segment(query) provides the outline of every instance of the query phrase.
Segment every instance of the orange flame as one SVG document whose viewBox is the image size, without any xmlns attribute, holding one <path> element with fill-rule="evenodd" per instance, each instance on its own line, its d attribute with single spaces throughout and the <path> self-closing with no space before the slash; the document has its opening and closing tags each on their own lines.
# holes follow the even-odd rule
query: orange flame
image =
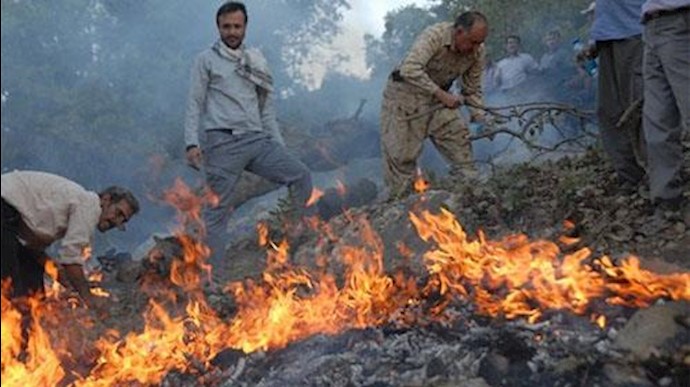
<svg viewBox="0 0 690 387">
<path fill-rule="evenodd" d="M 89 245 L 87 245 L 83 247 L 81 252 L 81 256 L 83 259 L 85 261 L 91 258 L 92 254 L 92 247 Z"/>
<path fill-rule="evenodd" d="M 309 207 L 313 205 L 324 195 L 323 191 L 317 188 L 313 188 L 312 192 L 310 197 L 305 205 L 307 207 Z"/>
<path fill-rule="evenodd" d="M 459 300 L 475 302 L 478 313 L 537 321 L 546 310 L 560 309 L 590 316 L 593 322 L 604 328 L 607 317 L 592 309 L 592 300 L 603 299 L 612 304 L 644 308 L 659 297 L 690 300 L 690 273 L 659 275 L 640 268 L 638 259 L 631 257 L 616 265 L 606 256 L 593 260 L 586 248 L 565 256 L 554 242 L 530 241 L 523 235 L 512 235 L 492 242 L 481 233 L 471 240 L 451 213 L 442 209 L 439 214 L 410 214 L 410 218 L 420 237 L 432 246 L 422 255 L 430 278 L 425 288 L 419 289 L 414 278 L 384 272 L 383 242 L 364 218 L 351 218 L 360 241 L 357 245 L 336 244 L 327 255 L 315 257 L 321 264 L 318 271 L 292 266 L 288 241 L 272 242 L 266 225 L 258 225 L 259 242 L 267 251 L 267 269 L 260 279 L 231 283 L 227 287 L 234 297 L 238 312 L 229 320 L 219 318 L 203 297 L 200 287 L 208 249 L 193 238 L 179 234 L 185 256 L 173 265 L 170 281 L 183 289 L 185 310 L 168 310 L 165 303 L 150 301 L 143 330 L 122 335 L 114 331 L 101 336 L 95 344 L 98 352 L 96 364 L 87 375 L 76 381 L 76 385 L 160 384 L 171 369 L 196 375 L 202 373 L 216 354 L 229 347 L 248 352 L 275 349 L 315 334 L 335 334 L 349 329 L 376 326 L 387 323 L 407 325 L 444 317 L 447 306 Z M 39 324 L 35 323 L 30 333 L 28 360 L 18 360 L 22 340 L 18 332 L 21 316 L 2 293 L 2 381 L 55 385 L 65 375 L 58 358 L 70 358 L 69 346 L 55 347 Z M 197 200 L 178 194 L 173 195 L 182 209 L 198 211 Z M 425 309 L 420 306 L 431 292 L 443 295 L 439 302 Z M 331 242 L 340 240 L 327 225 L 316 221 L 312 224 L 325 232 Z M 336 259 L 341 263 L 342 272 L 327 272 L 327 268 Z M 420 256 L 404 245 L 397 247 L 411 257 Z M 180 216 L 188 221 L 200 220 L 197 214 Z M 36 313 L 35 322 L 47 316 Z"/>
<path fill-rule="evenodd" d="M 64 289 L 58 280 L 58 269 L 56 264 L 52 260 L 46 259 L 44 266 L 45 274 L 49 277 L 50 281 L 46 283 L 47 285 L 46 296 L 50 298 L 57 298 L 64 290 Z"/>
<path fill-rule="evenodd" d="M 559 259 L 560 250 L 554 243 L 546 241 L 529 242 L 524 235 L 509 236 L 497 242 L 487 241 L 481 233 L 478 240 L 469 241 L 462 228 L 450 212 L 441 209 L 441 214 L 433 215 L 427 211 L 418 216 L 410 213 L 411 219 L 421 237 L 426 241 L 434 240 L 438 247 L 426 253 L 424 257 L 429 271 L 433 276 L 442 293 L 451 293 L 467 298 L 473 298 L 481 312 L 494 316 L 503 315 L 508 318 L 524 316 L 530 321 L 536 321 L 545 309 L 564 309 L 580 314 L 585 312 L 593 299 L 603 297 L 610 303 L 629 306 L 646 307 L 657 298 L 666 297 L 674 300 L 690 299 L 690 273 L 660 275 L 641 269 L 637 258 L 631 257 L 623 261 L 620 266 L 614 266 L 606 255 L 596 262 L 601 272 L 585 262 L 590 256 L 589 249 L 583 249 Z"/>
<path fill-rule="evenodd" d="M 603 315 L 592 314 L 591 319 L 591 321 L 595 323 L 599 328 L 604 329 L 606 326 L 606 317 L 607 316 Z"/>
<path fill-rule="evenodd" d="M 264 222 L 258 222 L 256 228 L 257 228 L 258 244 L 261 247 L 265 246 L 268 244 L 269 240 L 269 235 L 268 237 L 269 232 L 267 224 Z"/>
<path fill-rule="evenodd" d="M 38 311 L 39 301 L 34 297 L 27 300 L 28 313 L 31 317 L 31 323 L 27 331 L 28 340 L 24 342 L 22 331 L 22 314 L 6 296 L 9 284 L 3 281 L 2 288 L 2 354 L 2 386 L 52 385 L 61 380 L 65 374 L 58 357 L 52 347 L 49 336 L 39 323 L 40 317 Z"/>
<path fill-rule="evenodd" d="M 417 168 L 416 176 L 413 185 L 415 192 L 419 193 L 420 194 L 425 193 L 430 188 L 430 184 L 425 178 L 422 173 L 421 169 Z"/>
<path fill-rule="evenodd" d="M 201 236 L 205 235 L 205 229 L 203 221 L 201 217 L 203 206 L 207 205 L 212 206 L 218 206 L 219 197 L 208 188 L 204 189 L 202 195 L 196 195 L 189 186 L 188 186 L 178 177 L 172 187 L 163 193 L 163 197 L 164 201 L 173 206 L 177 211 L 178 220 L 181 225 L 192 227 Z"/>
</svg>

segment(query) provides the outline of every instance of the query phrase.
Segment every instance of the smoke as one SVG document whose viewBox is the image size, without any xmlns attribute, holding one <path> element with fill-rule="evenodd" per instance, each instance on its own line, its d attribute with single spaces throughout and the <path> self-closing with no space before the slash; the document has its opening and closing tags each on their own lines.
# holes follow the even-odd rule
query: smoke
<svg viewBox="0 0 690 387">
<path fill-rule="evenodd" d="M 154 0 L 143 2 L 135 0 L 77 0 L 69 2 L 24 1 L 2 2 L 2 170 L 41 170 L 65 176 L 94 191 L 116 184 L 132 189 L 142 203 L 142 212 L 129 223 L 127 233 L 112 232 L 102 235 L 105 246 L 130 250 L 153 233 L 169 231 L 173 221 L 172 210 L 159 201 L 161 192 L 179 176 L 192 186 L 201 186 L 202 176 L 184 165 L 183 119 L 191 64 L 195 56 L 216 41 L 215 13 L 221 1 Z M 307 2 L 257 0 L 247 2 L 249 20 L 246 43 L 260 48 L 269 61 L 281 97 L 277 102 L 278 116 L 282 123 L 316 135 L 328 135 L 328 121 L 353 117 L 362 100 L 367 100 L 356 121 L 371 137 L 366 145 L 376 144 L 381 94 L 390 67 L 389 58 L 362 56 L 378 38 L 359 39 L 371 21 L 357 25 L 350 22 L 363 2 L 353 1 L 355 10 L 347 14 L 348 2 L 319 0 Z M 350 179 L 378 170 L 379 160 L 365 160 L 337 173 Z M 320 176 L 315 180 L 332 183 L 335 175 Z M 398 42 L 408 48 L 414 35 L 405 25 L 410 42 Z M 354 26 L 352 30 L 343 29 L 344 17 Z M 308 90 L 309 79 L 321 88 Z"/>
</svg>

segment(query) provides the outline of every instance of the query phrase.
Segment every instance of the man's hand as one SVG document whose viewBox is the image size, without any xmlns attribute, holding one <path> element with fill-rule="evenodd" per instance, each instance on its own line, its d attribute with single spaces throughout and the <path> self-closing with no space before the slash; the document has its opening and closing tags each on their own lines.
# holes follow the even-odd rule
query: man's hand
<svg viewBox="0 0 690 387">
<path fill-rule="evenodd" d="M 438 89 L 435 93 L 436 98 L 440 100 L 445 107 L 453 109 L 460 107 L 464 102 L 464 98 L 462 96 L 453 94 L 447 92 L 442 89 Z"/>
<path fill-rule="evenodd" d="M 497 124 L 496 123 L 492 115 L 482 114 L 484 115 L 477 115 L 472 117 L 471 121 L 474 123 L 489 127 L 493 127 Z"/>
<path fill-rule="evenodd" d="M 200 148 L 197 146 L 192 146 L 187 149 L 186 154 L 188 165 L 196 170 L 200 170 L 202 163 L 202 157 Z"/>
<path fill-rule="evenodd" d="M 576 57 L 576 61 L 579 62 L 583 62 L 587 60 L 594 59 L 598 56 L 598 51 L 596 47 L 596 44 L 591 44 L 587 45 L 578 52 L 577 51 Z"/>
<path fill-rule="evenodd" d="M 108 316 L 107 308 L 109 303 L 107 299 L 103 297 L 99 297 L 91 293 L 90 286 L 84 275 L 83 268 L 81 264 L 68 264 L 63 265 L 64 273 L 72 287 L 76 290 L 80 297 L 87 306 L 94 311 L 99 318 L 104 318 Z"/>
</svg>

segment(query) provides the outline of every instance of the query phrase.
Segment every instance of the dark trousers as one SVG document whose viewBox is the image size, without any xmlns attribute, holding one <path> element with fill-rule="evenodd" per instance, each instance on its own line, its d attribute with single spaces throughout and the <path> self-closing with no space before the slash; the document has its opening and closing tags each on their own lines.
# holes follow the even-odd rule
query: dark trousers
<svg viewBox="0 0 690 387">
<path fill-rule="evenodd" d="M 690 129 L 690 10 L 686 9 L 679 12 L 666 14 L 646 22 L 644 32 L 644 97 L 643 116 L 644 130 L 648 146 L 649 164 L 650 195 L 653 200 L 671 200 L 683 198 L 683 191 L 688 190 L 688 179 L 683 174 L 683 165 L 688 162 L 687 154 L 684 155 L 681 139 L 684 131 Z"/>
<path fill-rule="evenodd" d="M 2 242 L 1 251 L 2 255 L 1 264 L 1 273 L 3 282 L 7 279 L 11 280 L 12 288 L 10 295 L 13 298 L 26 296 L 31 294 L 43 292 L 44 260 L 45 254 L 41 251 L 35 251 L 23 246 L 19 241 L 18 236 L 18 231 L 21 221 L 21 217 L 15 208 L 2 199 L 2 204 L 1 215 L 2 221 L 1 226 Z"/>
<path fill-rule="evenodd" d="M 643 44 L 640 36 L 635 36 L 626 39 L 596 42 L 599 55 L 598 105 L 598 115 L 603 146 L 609 157 L 620 181 L 636 185 L 642 182 L 645 175 L 644 164 L 646 159 L 644 138 L 641 125 L 641 116 L 637 114 L 621 127 L 616 127 L 617 122 L 626 109 L 637 100 L 642 97 L 643 80 L 642 75 L 642 62 Z"/>
</svg>

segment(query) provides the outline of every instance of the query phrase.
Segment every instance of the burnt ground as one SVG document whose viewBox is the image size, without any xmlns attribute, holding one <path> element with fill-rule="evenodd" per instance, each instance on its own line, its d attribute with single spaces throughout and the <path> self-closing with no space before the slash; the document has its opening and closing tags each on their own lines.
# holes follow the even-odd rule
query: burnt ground
<svg viewBox="0 0 690 387">
<path fill-rule="evenodd" d="M 687 303 L 660 303 L 646 310 L 601 305 L 609 320 L 606 330 L 597 329 L 587 317 L 559 311 L 548 312 L 540 323 L 528 324 L 523 320 L 491 319 L 478 314 L 472 304 L 460 302 L 448 307 L 459 318 L 447 323 L 428 322 L 420 326 L 399 327 L 388 324 L 379 327 L 348 331 L 335 336 L 317 335 L 275 350 L 244 354 L 230 349 L 213 360 L 216 370 L 197 367 L 193 374 L 171 371 L 164 380 L 164 385 L 344 385 L 386 386 L 391 385 L 437 386 L 454 385 L 549 385 L 684 385 L 690 376 L 690 311 Z M 380 202 L 353 209 L 313 229 L 284 232 L 276 216 L 269 219 L 271 240 L 288 239 L 293 264 L 324 269 L 324 262 L 316 262 L 317 256 L 338 257 L 338 246 L 362 244 L 359 238 L 362 227 L 355 219 L 365 218 L 382 240 L 384 265 L 389 273 L 401 270 L 411 276 L 424 277 L 421 254 L 429 249 L 409 220 L 410 211 L 447 209 L 455 215 L 470 236 L 482 230 L 490 240 L 518 233 L 554 241 L 562 235 L 579 238 L 576 244 L 563 247 L 565 252 L 589 246 L 595 256 L 609 255 L 614 261 L 632 254 L 639 256 L 643 266 L 659 273 L 690 272 L 690 229 L 681 221 L 653 216 L 644 188 L 625 194 L 618 191 L 609 164 L 594 150 L 577 157 L 500 169 L 484 183 L 457 184 L 447 181 L 432 182 L 432 190 L 393 202 Z M 188 293 L 180 289 L 157 296 L 155 288 L 141 292 L 141 279 L 116 277 L 117 268 L 106 274 L 104 285 L 117 300 L 109 318 L 87 332 L 55 321 L 52 332 L 61 332 L 58 338 L 76 343 L 81 352 L 72 353 L 77 362 L 68 367 L 84 376 L 97 355 L 88 343 L 107 327 L 119 330 L 122 336 L 142 329 L 149 297 L 157 298 L 174 315 L 182 315 Z M 232 242 L 224 263 L 213 269 L 216 284 L 259 277 L 265 268 L 265 248 L 259 248 L 256 235 Z M 236 310 L 231 296 L 214 286 L 205 290 L 209 303 L 223 319 L 231 319 Z M 343 272 L 340 262 L 325 262 L 325 268 L 336 273 Z M 575 224 L 574 228 L 564 227 L 565 219 Z M 686 162 L 684 174 L 690 177 L 690 166 Z M 61 384 L 70 384 L 67 377 Z"/>
<path fill-rule="evenodd" d="M 424 246 L 409 222 L 408 209 L 424 207 L 436 212 L 441 206 L 451 211 L 471 236 L 481 229 L 491 239 L 515 233 L 525 233 L 532 239 L 542 238 L 552 240 L 564 235 L 580 238 L 580 242 L 570 248 L 588 247 L 597 255 L 607 254 L 613 258 L 635 255 L 641 258 L 643 264 L 657 271 L 673 270 L 679 267 L 690 270 L 690 226 L 671 216 L 661 218 L 654 215 L 644 186 L 633 192 L 621 192 L 608 162 L 598 150 L 592 150 L 584 155 L 536 164 L 515 166 L 498 169 L 486 182 L 463 185 L 445 181 L 433 183 L 430 191 L 422 195 L 414 194 L 398 202 L 382 202 L 351 210 L 351 215 L 364 215 L 384 240 L 386 263 L 389 268 L 409 263 L 400 252 L 401 244 L 422 249 Z M 263 252 L 257 249 L 256 237 L 234 241 L 228 251 L 228 259 L 215 272 L 219 280 L 236 280 L 259 275 L 265 267 Z M 320 237 L 318 232 L 308 230 L 298 237 L 290 236 L 291 251 L 298 261 L 304 261 Z M 342 233 L 349 217 L 340 215 L 329 223 L 336 234 Z M 690 162 L 687 158 L 684 168 L 685 195 L 690 201 Z M 272 239 L 279 240 L 284 236 L 277 222 L 273 222 Z M 573 230 L 564 230 L 563 223 L 566 219 L 576 224 Z"/>
<path fill-rule="evenodd" d="M 350 331 L 334 337 L 316 336 L 275 351 L 251 354 L 240 364 L 228 368 L 241 376 L 228 379 L 225 385 L 299 385 L 522 386 L 614 385 L 618 386 L 685 385 L 690 379 L 690 310 L 687 303 L 671 304 L 641 310 L 605 307 L 610 323 L 605 330 L 599 330 L 585 317 L 556 312 L 545 317 L 541 328 L 524 328 L 521 321 L 495 321 L 477 316 L 460 319 L 452 324 L 397 329 L 386 326 L 363 331 Z M 484 183 L 458 184 L 448 181 L 432 182 L 431 190 L 421 195 L 415 194 L 397 202 L 381 202 L 355 209 L 328 222 L 329 232 L 306 230 L 300 234 L 283 233 L 274 218 L 271 239 L 289 238 L 292 262 L 314 268 L 316 256 L 336 256 L 334 249 L 343 242 L 356 244 L 359 227 L 352 219 L 365 217 L 383 240 L 385 268 L 392 273 L 399 270 L 414 276 L 424 273 L 420 253 L 429 248 L 420 238 L 409 220 L 409 211 L 449 209 L 471 236 L 481 229 L 491 240 L 518 233 L 554 241 L 561 235 L 579 238 L 579 242 L 563 248 L 565 253 L 588 246 L 594 256 L 608 255 L 614 260 L 632 255 L 638 256 L 643 267 L 659 273 L 690 272 L 690 224 L 670 216 L 655 216 L 644 186 L 633 192 L 621 192 L 608 162 L 598 150 L 591 150 L 583 155 L 535 164 L 518 165 L 499 169 Z M 233 242 L 224 266 L 216 268 L 215 277 L 222 281 L 258 277 L 265 268 L 264 253 L 258 249 L 256 237 Z M 690 196 L 690 161 L 686 158 L 684 169 L 685 194 Z M 455 305 L 457 315 L 473 315 L 471 305 Z M 327 268 L 338 273 L 343 268 L 330 261 Z M 572 221 L 574 228 L 564 228 L 564 220 Z"/>
<path fill-rule="evenodd" d="M 347 332 L 333 337 L 318 335 L 273 351 L 243 355 L 230 350 L 228 364 L 218 363 L 236 376 L 225 379 L 224 385 L 352 385 L 385 386 L 391 385 L 434 386 L 464 385 L 475 386 L 536 386 L 613 385 L 617 386 L 684 385 L 690 380 L 690 310 L 687 303 L 671 303 L 664 306 L 663 302 L 647 309 L 601 306 L 609 319 L 607 329 L 599 330 L 586 317 L 558 311 L 546 314 L 543 323 L 532 325 L 520 321 L 493 320 L 476 315 L 471 305 L 451 305 L 460 318 L 450 325 L 433 323 L 419 327 L 398 328 L 389 326 Z M 690 270 L 690 229 L 683 220 L 654 215 L 645 187 L 625 194 L 619 190 L 609 164 L 599 151 L 593 150 L 579 156 L 529 165 L 520 165 L 499 169 L 484 183 L 458 184 L 444 180 L 433 183 L 430 191 L 393 202 L 380 202 L 352 210 L 347 214 L 332 219 L 318 231 L 308 230 L 298 233 L 283 232 L 278 221 L 272 218 L 271 240 L 278 241 L 285 236 L 290 243 L 291 258 L 296 265 L 316 267 L 316 256 L 335 256 L 339 244 L 356 244 L 361 227 L 353 219 L 365 217 L 383 241 L 385 267 L 390 273 L 399 270 L 413 276 L 424 275 L 420 253 L 429 248 L 420 238 L 409 220 L 409 211 L 449 209 L 471 236 L 481 229 L 491 240 L 518 233 L 554 241 L 561 235 L 579 238 L 579 243 L 563 247 L 565 253 L 588 246 L 594 256 L 608 255 L 614 260 L 636 254 L 644 268 L 660 273 L 686 272 Z M 213 276 L 219 281 L 233 281 L 259 277 L 265 268 L 264 253 L 255 237 L 235 241 L 228 251 L 228 258 Z M 232 313 L 232 303 L 213 293 L 209 300 Z M 687 159 L 684 169 L 686 195 L 690 194 L 690 164 Z M 337 262 L 327 262 L 327 269 L 339 273 L 342 268 Z M 564 220 L 572 221 L 575 228 L 564 227 Z"/>
</svg>

